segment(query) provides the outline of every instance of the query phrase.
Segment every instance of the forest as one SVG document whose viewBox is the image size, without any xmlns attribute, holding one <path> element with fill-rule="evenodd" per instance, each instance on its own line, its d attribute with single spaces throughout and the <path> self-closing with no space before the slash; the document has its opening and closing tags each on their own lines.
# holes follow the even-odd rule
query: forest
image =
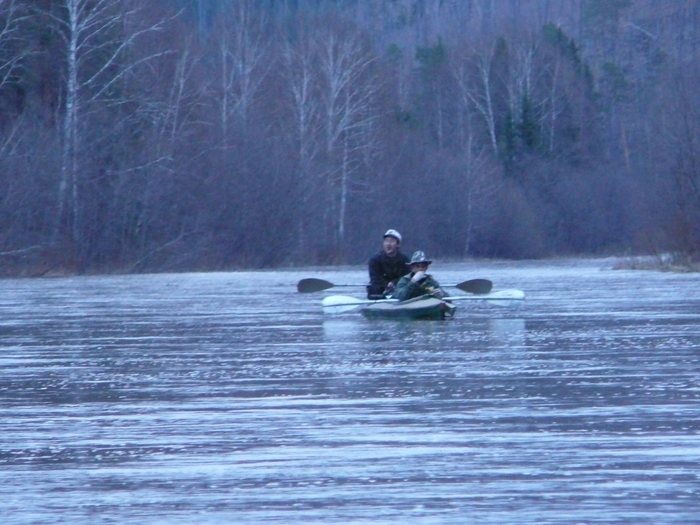
<svg viewBox="0 0 700 525">
<path fill-rule="evenodd" d="M 439 259 L 495 258 L 522 259 L 580 255 L 671 254 L 691 262 L 700 259 L 700 0 L 148 0 L 0 0 L 0 276 L 29 276 L 123 272 L 197 271 L 363 263 L 380 248 L 382 232 L 391 227 L 403 232 L 405 253 L 419 248 Z"/>
</svg>

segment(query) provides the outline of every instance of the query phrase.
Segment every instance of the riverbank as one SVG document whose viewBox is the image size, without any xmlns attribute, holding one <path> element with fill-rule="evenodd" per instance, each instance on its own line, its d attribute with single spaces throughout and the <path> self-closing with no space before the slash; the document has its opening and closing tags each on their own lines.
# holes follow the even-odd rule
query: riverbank
<svg viewBox="0 0 700 525">
<path fill-rule="evenodd" d="M 691 273 L 696 272 L 700 272 L 700 256 L 696 255 L 666 253 L 657 255 L 641 256 L 619 257 L 613 268 L 623 270 L 646 270 L 666 272 Z"/>
</svg>

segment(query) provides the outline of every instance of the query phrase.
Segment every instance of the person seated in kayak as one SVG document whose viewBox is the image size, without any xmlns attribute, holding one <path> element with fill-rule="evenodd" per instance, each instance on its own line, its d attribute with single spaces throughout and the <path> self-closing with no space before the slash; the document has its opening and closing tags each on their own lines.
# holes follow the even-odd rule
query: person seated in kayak
<svg viewBox="0 0 700 525">
<path fill-rule="evenodd" d="M 370 282 L 367 288 L 367 298 L 372 300 L 377 299 L 383 299 L 393 294 L 398 280 L 409 272 L 409 258 L 398 249 L 402 240 L 401 234 L 396 229 L 390 229 L 384 234 L 383 241 L 383 250 L 370 258 L 368 267 Z"/>
<path fill-rule="evenodd" d="M 441 299 L 446 296 L 439 284 L 432 276 L 426 273 L 432 261 L 426 257 L 425 253 L 421 251 L 416 251 L 410 259 L 410 273 L 401 278 L 397 284 L 395 297 L 402 301 L 428 294 Z"/>
</svg>

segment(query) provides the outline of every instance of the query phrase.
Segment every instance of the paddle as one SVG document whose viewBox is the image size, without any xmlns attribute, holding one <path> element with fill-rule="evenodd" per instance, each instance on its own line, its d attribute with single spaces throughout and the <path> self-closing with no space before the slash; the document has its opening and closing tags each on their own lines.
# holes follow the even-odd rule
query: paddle
<svg viewBox="0 0 700 525">
<path fill-rule="evenodd" d="M 359 287 L 363 285 L 334 284 L 326 280 L 315 278 L 306 278 L 300 280 L 297 285 L 298 292 L 303 293 L 312 293 L 326 290 L 335 287 Z M 465 292 L 475 294 L 487 294 L 491 291 L 493 284 L 490 280 L 477 278 L 469 280 L 453 285 L 446 285 L 446 287 L 455 287 Z"/>
<path fill-rule="evenodd" d="M 490 293 L 493 287 L 492 281 L 486 279 L 478 278 L 465 281 L 454 286 L 455 287 L 465 292 L 480 295 L 486 294 Z"/>
<path fill-rule="evenodd" d="M 298 292 L 303 293 L 313 293 L 336 287 L 358 287 L 361 285 L 354 285 L 334 284 L 326 280 L 315 278 L 306 278 L 300 280 L 297 285 Z"/>
<path fill-rule="evenodd" d="M 353 310 L 360 306 L 379 303 L 399 303 L 398 299 L 368 300 L 362 300 L 349 296 L 334 295 L 327 297 L 322 300 L 322 305 L 324 313 L 336 314 L 348 312 Z M 500 306 L 512 306 L 518 304 L 525 299 L 525 292 L 515 289 L 505 289 L 494 292 L 488 294 L 480 295 L 445 297 L 442 299 L 451 302 L 467 300 L 486 300 Z"/>
<path fill-rule="evenodd" d="M 369 304 L 386 303 L 398 303 L 398 300 L 394 299 L 372 300 L 358 300 L 356 297 L 335 295 L 326 297 L 322 301 L 322 306 L 324 313 L 332 313 L 334 314 L 348 312 L 353 310 L 360 306 Z"/>
</svg>

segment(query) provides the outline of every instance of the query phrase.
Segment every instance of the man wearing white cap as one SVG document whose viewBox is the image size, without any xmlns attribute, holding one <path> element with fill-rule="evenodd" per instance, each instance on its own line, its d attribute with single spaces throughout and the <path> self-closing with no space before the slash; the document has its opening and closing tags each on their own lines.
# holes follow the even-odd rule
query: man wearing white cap
<svg viewBox="0 0 700 525">
<path fill-rule="evenodd" d="M 402 239 L 400 233 L 394 229 L 389 229 L 384 235 L 383 246 L 383 250 L 370 259 L 368 265 L 370 283 L 367 287 L 367 295 L 368 299 L 382 299 L 390 295 L 394 292 L 396 284 L 399 279 L 410 271 L 408 257 L 399 251 L 399 247 Z"/>
</svg>

